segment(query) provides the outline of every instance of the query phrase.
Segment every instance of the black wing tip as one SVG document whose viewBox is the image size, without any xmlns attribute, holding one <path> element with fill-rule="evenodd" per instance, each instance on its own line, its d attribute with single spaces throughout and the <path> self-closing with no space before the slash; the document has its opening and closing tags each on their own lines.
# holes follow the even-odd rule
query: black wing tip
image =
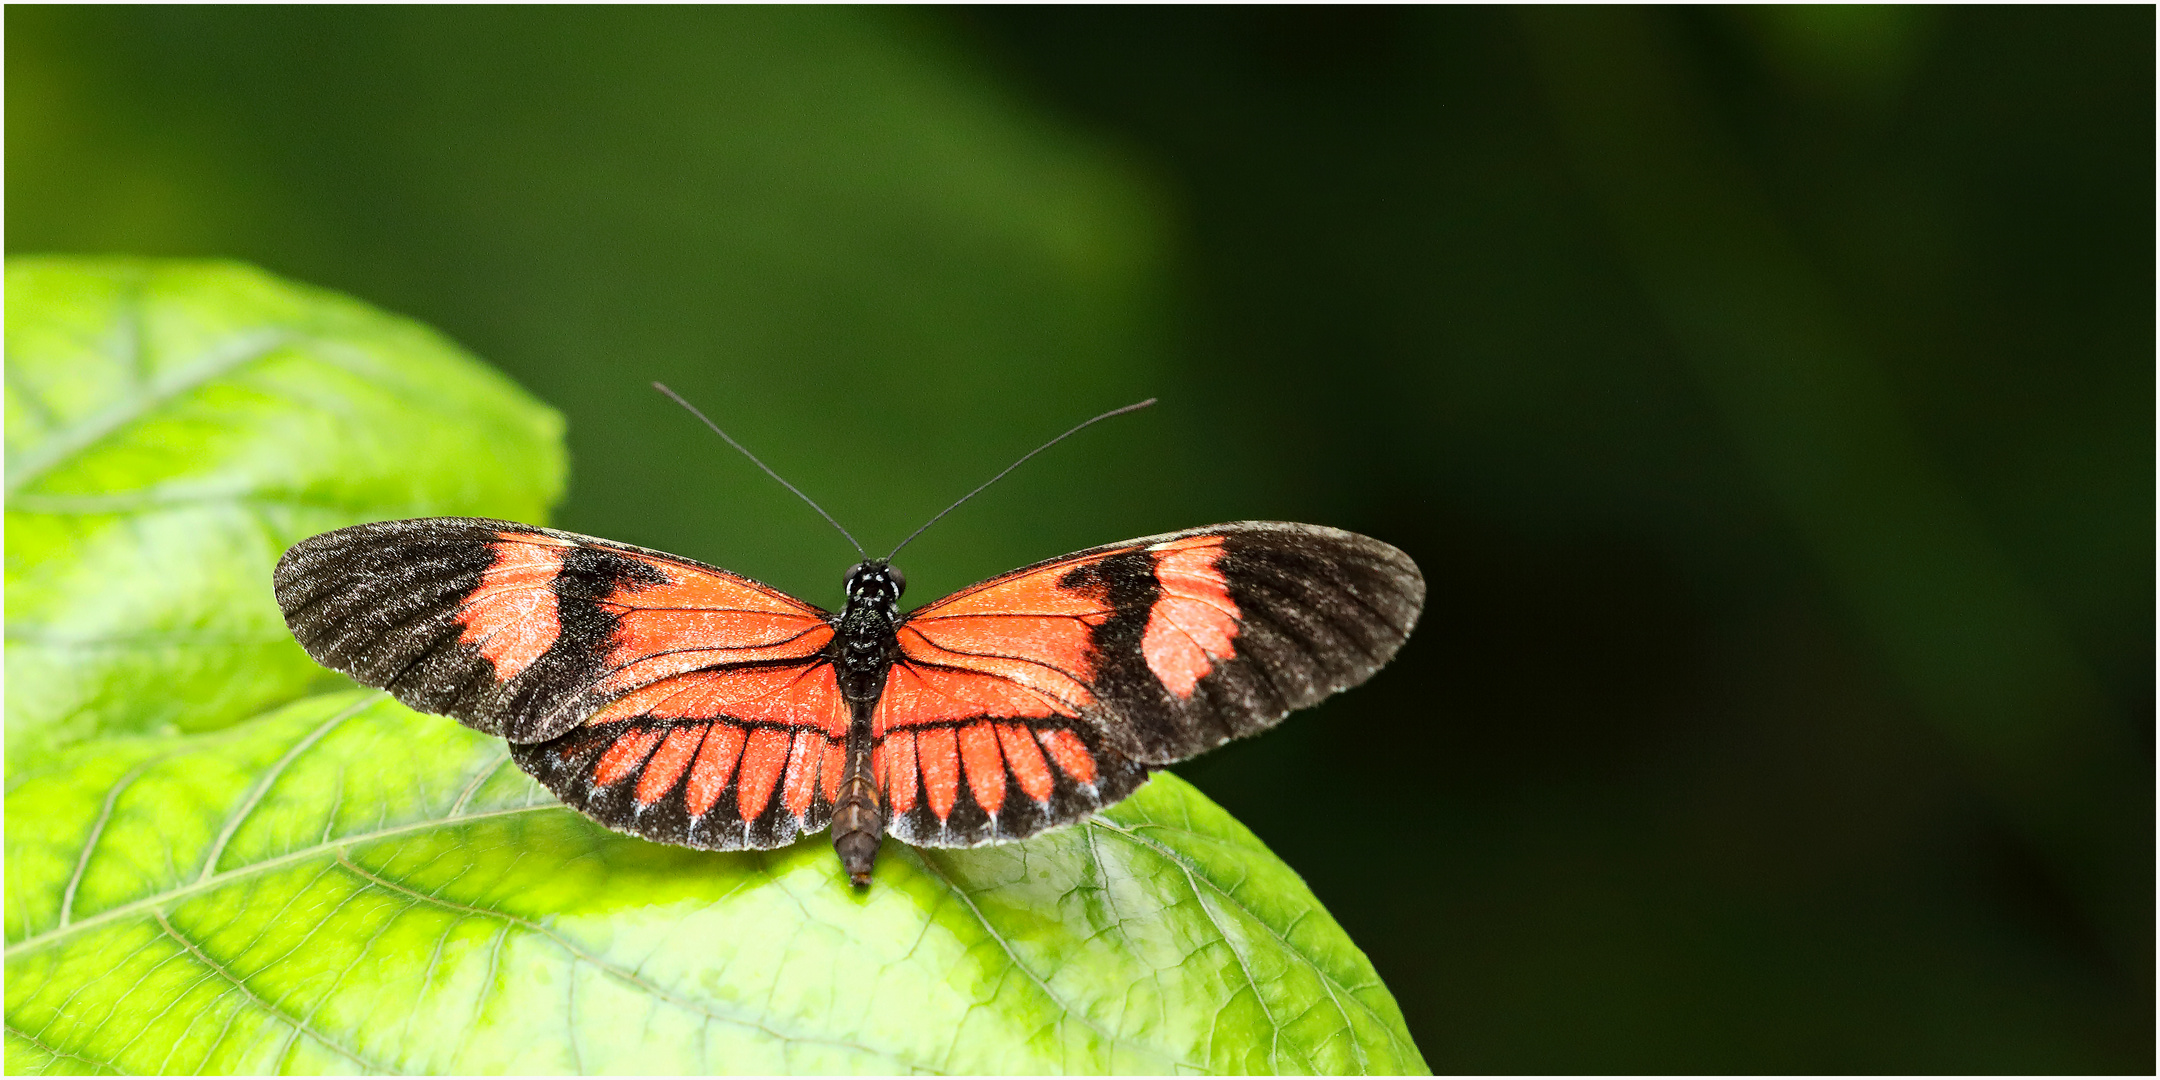
<svg viewBox="0 0 2160 1080">
<path fill-rule="evenodd" d="M 1427 583 L 1418 564 L 1408 553 L 1392 544 L 1367 535 L 1329 526 L 1293 522 L 1255 520 L 1235 522 L 1185 531 L 1175 536 L 1205 535 L 1219 531 L 1226 536 L 1262 534 L 1287 535 L 1334 550 L 1326 553 L 1338 556 L 1347 554 L 1355 557 L 1381 578 L 1387 592 L 1407 602 L 1407 612 L 1400 629 L 1405 638 L 1414 628 L 1427 598 Z"/>
</svg>

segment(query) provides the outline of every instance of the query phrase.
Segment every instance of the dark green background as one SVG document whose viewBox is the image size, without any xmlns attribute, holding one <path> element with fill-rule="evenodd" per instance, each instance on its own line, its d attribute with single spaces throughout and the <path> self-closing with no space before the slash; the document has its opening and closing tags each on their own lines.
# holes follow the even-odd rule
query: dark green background
<svg viewBox="0 0 2160 1080">
<path fill-rule="evenodd" d="M 568 415 L 575 476 L 558 524 L 714 560 L 831 604 L 851 551 L 813 515 L 644 386 L 669 380 L 878 548 L 1038 440 L 1088 413 L 1153 394 L 1165 404 L 1059 448 L 930 532 L 905 558 L 917 600 L 1040 556 L 1135 534 L 1246 516 L 1327 522 L 1391 540 L 1419 559 L 1432 591 L 1422 627 L 1396 663 L 1365 688 L 1181 769 L 1298 868 L 1375 961 L 1437 1071 L 2150 1071 L 2153 1067 L 2154 14 L 2151 8 L 1625 10 L 52 9 L 7 9 L 7 250 L 234 256 L 442 327 Z"/>
</svg>

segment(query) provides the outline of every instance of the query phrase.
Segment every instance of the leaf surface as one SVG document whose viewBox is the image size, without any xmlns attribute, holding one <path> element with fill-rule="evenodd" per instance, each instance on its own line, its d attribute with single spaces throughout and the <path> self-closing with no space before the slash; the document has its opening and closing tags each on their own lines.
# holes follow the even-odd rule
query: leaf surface
<svg viewBox="0 0 2160 1080">
<path fill-rule="evenodd" d="M 279 553 L 304 536 L 359 521 L 462 512 L 538 521 L 560 495 L 565 473 L 559 416 L 437 334 L 409 321 L 233 263 L 32 258 L 9 260 L 6 281 L 6 728 L 9 759 L 107 733 L 213 729 L 299 695 L 324 676 L 291 639 L 265 583 Z"/>
</svg>

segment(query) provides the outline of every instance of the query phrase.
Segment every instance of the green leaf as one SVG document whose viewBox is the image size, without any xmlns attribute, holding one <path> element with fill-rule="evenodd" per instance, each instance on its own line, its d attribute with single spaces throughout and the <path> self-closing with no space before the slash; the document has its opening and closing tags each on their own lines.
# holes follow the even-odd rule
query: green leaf
<svg viewBox="0 0 2160 1080">
<path fill-rule="evenodd" d="M 697 853 L 614 834 L 561 807 L 508 762 L 503 744 L 446 720 L 416 715 L 375 693 L 319 696 L 222 732 L 78 746 L 9 793 L 7 1006 L 10 1070 L 495 1072 L 499 1071 L 1396 1072 L 1423 1068 L 1390 995 L 1293 873 L 1192 787 L 1164 774 L 1102 818 L 1022 844 L 955 852 L 887 844 L 872 888 L 850 888 L 822 839 L 772 853 Z"/>
<path fill-rule="evenodd" d="M 872 888 L 852 889 L 823 836 L 777 852 L 713 853 L 667 847 L 612 833 L 562 807 L 511 764 L 503 742 L 348 687 L 296 697 L 318 677 L 292 665 L 280 624 L 277 639 L 175 633 L 149 646 L 45 656 L 37 709 L 11 716 L 6 838 L 6 1062 L 10 1071 L 773 1072 L 1424 1071 L 1395 1003 L 1367 961 L 1296 876 L 1247 831 L 1185 783 L 1164 773 L 1107 815 L 1021 844 L 946 852 L 886 844 Z M 12 498 L 10 558 L 10 635 L 22 610 L 82 631 L 119 625 L 109 608 L 184 630 L 276 626 L 268 568 L 288 539 L 355 520 L 431 510 L 537 517 L 563 475 L 551 414 L 420 328 L 237 266 L 45 261 L 10 267 L 8 344 Z M 151 341 L 193 362 L 129 371 L 127 341 Z"/>
<path fill-rule="evenodd" d="M 278 554 L 299 538 L 353 522 L 464 511 L 539 521 L 561 493 L 565 469 L 559 416 L 437 334 L 340 296 L 294 285 L 237 264 L 133 260 L 10 259 L 6 279 L 6 723 L 8 759 L 107 733 L 212 729 L 293 698 L 324 677 L 290 638 L 265 582 Z"/>
</svg>

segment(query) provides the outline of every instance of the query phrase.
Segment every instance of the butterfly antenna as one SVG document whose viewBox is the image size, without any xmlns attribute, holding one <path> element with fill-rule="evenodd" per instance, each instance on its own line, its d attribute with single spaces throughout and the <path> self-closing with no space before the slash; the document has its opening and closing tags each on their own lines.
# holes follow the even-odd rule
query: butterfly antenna
<svg viewBox="0 0 2160 1080">
<path fill-rule="evenodd" d="M 921 526 L 900 543 L 884 560 L 888 563 L 906 546 L 939 520 L 1035 456 L 1068 437 L 1098 422 L 1154 405 L 1158 399 L 1150 398 L 1145 400 L 1100 414 L 1077 425 L 1026 454 L 984 483 L 960 498 Z"/>
<path fill-rule="evenodd" d="M 782 477 L 729 435 L 697 408 L 663 383 L 656 381 L 651 386 L 676 402 L 703 422 L 731 446 L 747 457 L 762 470 L 819 513 L 851 543 L 866 561 L 867 553 L 856 539 L 835 519 L 812 499 Z"/>
</svg>

